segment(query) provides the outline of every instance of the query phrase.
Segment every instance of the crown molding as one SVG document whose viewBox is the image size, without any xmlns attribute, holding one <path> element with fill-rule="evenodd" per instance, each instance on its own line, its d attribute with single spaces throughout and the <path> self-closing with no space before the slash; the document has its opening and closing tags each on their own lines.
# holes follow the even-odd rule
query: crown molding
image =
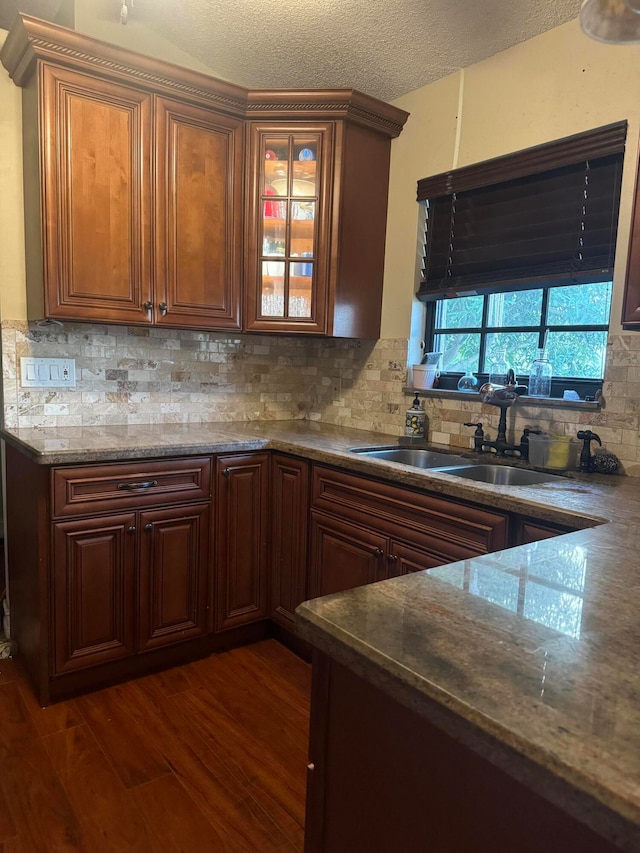
<svg viewBox="0 0 640 853">
<path fill-rule="evenodd" d="M 131 84 L 167 96 L 175 96 L 199 105 L 209 106 L 237 116 L 244 116 L 246 111 L 247 89 L 201 73 L 118 47 L 27 15 L 19 15 L 0 52 L 0 60 L 17 86 L 25 86 L 34 74 L 39 61 L 44 61 L 120 82 Z"/>
<path fill-rule="evenodd" d="M 73 30 L 23 14 L 18 16 L 0 52 L 0 60 L 17 86 L 25 87 L 35 73 L 39 62 L 51 63 L 141 88 L 165 96 L 174 97 L 238 117 L 259 120 L 290 119 L 295 120 L 341 119 L 367 127 L 389 137 L 398 137 L 409 115 L 405 111 L 353 89 L 327 89 L 309 90 L 293 89 L 251 90 L 217 78 L 122 48 L 84 35 Z"/>
</svg>

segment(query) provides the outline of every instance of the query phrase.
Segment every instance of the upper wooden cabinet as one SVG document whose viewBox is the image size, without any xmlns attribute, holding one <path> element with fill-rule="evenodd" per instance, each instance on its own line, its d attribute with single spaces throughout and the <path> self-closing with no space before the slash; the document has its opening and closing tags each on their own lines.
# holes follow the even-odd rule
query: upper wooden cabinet
<svg viewBox="0 0 640 853">
<path fill-rule="evenodd" d="M 250 90 L 97 41 L 76 32 L 25 16 L 19 16 L 0 53 L 0 59 L 24 94 L 23 105 L 28 317 L 203 329 L 291 332 L 374 338 L 379 336 L 390 147 L 391 138 L 399 135 L 408 113 L 352 90 Z"/>
<path fill-rule="evenodd" d="M 246 329 L 262 331 L 323 333 L 331 336 L 373 338 L 379 337 L 382 296 L 390 149 L 390 138 L 373 129 L 344 121 L 317 123 L 252 123 L 250 128 L 246 306 Z"/>
<path fill-rule="evenodd" d="M 39 108 L 25 97 L 26 120 L 36 125 L 40 113 L 39 139 L 44 288 L 39 274 L 28 283 L 29 311 L 32 317 L 203 328 L 240 328 L 239 297 L 243 131 L 242 121 L 87 74 L 45 63 L 39 68 Z M 37 155 L 36 149 L 24 152 L 26 157 Z"/>
<path fill-rule="evenodd" d="M 155 200 L 155 296 L 153 314 L 156 323 L 169 326 L 240 329 L 240 288 L 242 233 L 242 188 L 243 130 L 241 121 L 190 105 L 163 98 L 155 98 L 155 147 L 157 182 Z"/>
</svg>

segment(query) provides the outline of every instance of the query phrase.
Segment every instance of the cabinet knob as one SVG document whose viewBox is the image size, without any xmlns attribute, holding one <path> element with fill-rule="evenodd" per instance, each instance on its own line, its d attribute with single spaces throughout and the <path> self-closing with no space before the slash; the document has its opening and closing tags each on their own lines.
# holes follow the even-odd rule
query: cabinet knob
<svg viewBox="0 0 640 853">
<path fill-rule="evenodd" d="M 144 527 L 145 531 L 152 531 L 153 529 L 153 524 L 151 523 L 147 523 Z"/>
<path fill-rule="evenodd" d="M 148 300 L 144 302 L 142 307 L 146 310 L 150 312 L 153 308 L 153 303 Z"/>
<path fill-rule="evenodd" d="M 373 552 L 373 556 L 377 558 L 381 557 L 383 556 L 383 552 L 380 548 L 376 548 Z"/>
<path fill-rule="evenodd" d="M 387 560 L 389 563 L 393 563 L 397 562 L 397 556 L 393 554 L 388 554 L 387 556 Z"/>
<path fill-rule="evenodd" d="M 230 476 L 231 472 L 231 469 L 227 467 L 222 470 L 222 474 L 227 477 Z"/>
<path fill-rule="evenodd" d="M 134 534 L 136 531 L 136 527 L 134 526 L 130 526 L 129 528 L 128 526 L 127 532 L 130 534 Z"/>
<path fill-rule="evenodd" d="M 167 314 L 168 308 L 167 304 L 164 302 L 160 302 L 158 306 L 162 316 L 164 316 Z"/>
</svg>

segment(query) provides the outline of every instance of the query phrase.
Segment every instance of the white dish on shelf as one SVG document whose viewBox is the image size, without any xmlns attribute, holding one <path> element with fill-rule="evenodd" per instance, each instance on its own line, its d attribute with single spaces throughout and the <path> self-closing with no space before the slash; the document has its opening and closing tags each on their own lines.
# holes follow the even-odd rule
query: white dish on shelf
<svg viewBox="0 0 640 853">
<path fill-rule="evenodd" d="M 316 187 L 314 182 L 296 179 L 293 179 L 293 193 L 295 197 L 306 197 L 308 196 L 315 197 L 316 193 Z M 271 182 L 271 185 L 278 195 L 282 196 L 287 194 L 288 185 L 286 179 L 276 179 Z"/>
</svg>

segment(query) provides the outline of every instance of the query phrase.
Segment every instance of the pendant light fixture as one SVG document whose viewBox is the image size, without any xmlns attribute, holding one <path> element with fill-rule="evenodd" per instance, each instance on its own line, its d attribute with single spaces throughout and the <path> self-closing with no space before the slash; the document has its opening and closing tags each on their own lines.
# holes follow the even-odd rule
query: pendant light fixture
<svg viewBox="0 0 640 853">
<path fill-rule="evenodd" d="M 584 0 L 579 15 L 580 24 L 584 32 L 589 36 L 601 42 L 620 44 L 640 43 L 640 0 Z"/>
</svg>

